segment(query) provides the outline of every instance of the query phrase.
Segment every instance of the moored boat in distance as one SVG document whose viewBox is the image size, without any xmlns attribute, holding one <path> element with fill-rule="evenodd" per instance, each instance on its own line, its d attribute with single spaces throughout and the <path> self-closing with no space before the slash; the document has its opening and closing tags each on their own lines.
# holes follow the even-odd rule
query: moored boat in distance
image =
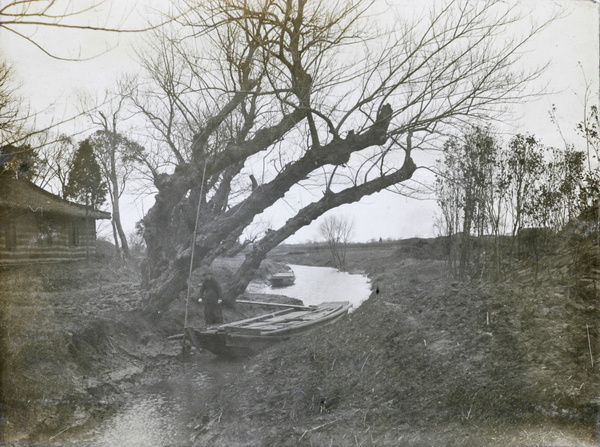
<svg viewBox="0 0 600 447">
<path fill-rule="evenodd" d="M 272 287 L 283 287 L 293 285 L 295 282 L 295 275 L 292 269 L 286 266 L 285 270 L 278 272 L 272 275 L 269 280 Z"/>
<path fill-rule="evenodd" d="M 243 320 L 211 327 L 203 331 L 193 328 L 187 328 L 191 342 L 199 348 L 208 350 L 218 355 L 229 356 L 248 356 L 295 336 L 301 335 L 330 323 L 347 314 L 352 305 L 348 301 L 340 302 L 327 302 L 308 307 L 296 306 L 280 311 Z"/>
</svg>

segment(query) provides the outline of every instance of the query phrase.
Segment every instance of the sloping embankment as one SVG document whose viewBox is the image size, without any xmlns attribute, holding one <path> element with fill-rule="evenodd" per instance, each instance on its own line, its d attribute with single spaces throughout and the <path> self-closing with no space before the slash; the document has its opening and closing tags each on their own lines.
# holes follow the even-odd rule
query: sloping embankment
<svg viewBox="0 0 600 447">
<path fill-rule="evenodd" d="M 374 292 L 370 299 L 347 318 L 300 341 L 286 343 L 255 358 L 244 376 L 224 390 L 206 427 L 199 427 L 195 445 L 233 446 L 362 445 L 386 446 L 409 445 L 595 445 L 598 382 L 597 333 L 585 329 L 598 327 L 595 302 L 568 295 L 568 290 L 558 283 L 523 287 L 509 281 L 495 285 L 454 283 L 445 277 L 441 261 L 406 259 L 394 251 L 372 250 L 351 259 L 351 268 L 362 268 L 370 273 Z M 288 256 L 291 264 L 306 253 Z"/>
</svg>

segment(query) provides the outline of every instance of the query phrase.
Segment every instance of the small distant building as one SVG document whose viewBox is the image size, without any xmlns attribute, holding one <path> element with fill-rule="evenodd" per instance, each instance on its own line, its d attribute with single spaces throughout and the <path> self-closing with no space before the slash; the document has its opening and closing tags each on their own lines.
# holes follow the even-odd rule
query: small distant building
<svg viewBox="0 0 600 447">
<path fill-rule="evenodd" d="M 96 253 L 96 219 L 110 219 L 111 214 L 70 202 L 44 190 L 26 180 L 0 175 L 0 266 L 30 263 L 71 261 L 82 260 Z"/>
</svg>

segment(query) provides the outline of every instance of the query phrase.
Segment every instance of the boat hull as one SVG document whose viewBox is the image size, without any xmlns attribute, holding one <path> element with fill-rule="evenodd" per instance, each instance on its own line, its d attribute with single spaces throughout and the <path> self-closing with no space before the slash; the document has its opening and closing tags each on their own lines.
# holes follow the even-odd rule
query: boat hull
<svg viewBox="0 0 600 447">
<path fill-rule="evenodd" d="M 212 327 L 202 331 L 192 328 L 188 328 L 189 338 L 194 345 L 220 356 L 249 356 L 289 339 L 312 331 L 335 321 L 347 313 L 351 306 L 349 302 L 330 302 L 301 309 L 289 309 L 237 322 Z"/>
<path fill-rule="evenodd" d="M 269 281 L 270 281 L 272 287 L 284 287 L 293 285 L 295 282 L 295 277 L 293 273 L 286 273 L 284 274 L 276 274 L 271 277 Z"/>
</svg>

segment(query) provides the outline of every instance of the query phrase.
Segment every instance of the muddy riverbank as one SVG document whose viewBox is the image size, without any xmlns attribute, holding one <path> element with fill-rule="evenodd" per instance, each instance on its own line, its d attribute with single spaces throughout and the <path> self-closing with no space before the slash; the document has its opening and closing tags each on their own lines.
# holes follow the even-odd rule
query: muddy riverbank
<svg viewBox="0 0 600 447">
<path fill-rule="evenodd" d="M 212 355 L 193 349 L 184 360 L 181 340 L 168 338 L 183 331 L 185 296 L 177 298 L 159 322 L 148 322 L 139 313 L 142 298 L 139 270 L 135 264 L 114 261 L 83 264 L 41 265 L 0 270 L 0 331 L 2 399 L 0 403 L 0 439 L 5 442 L 31 442 L 36 443 L 102 439 L 95 430 L 112 416 L 135 401 L 142 402 L 146 397 L 155 398 L 160 392 L 166 395 L 172 390 L 193 386 L 184 395 L 200 394 L 185 410 L 185 426 L 193 423 L 198 401 L 205 404 L 211 399 L 201 397 L 220 384 L 214 378 L 227 377 L 237 366 L 217 360 Z M 267 312 L 271 309 L 263 306 L 240 306 L 235 309 L 224 309 L 225 321 L 232 321 Z M 203 327 L 202 307 L 194 300 L 190 300 L 188 325 Z M 198 375 L 210 375 L 206 382 L 186 385 L 192 370 Z M 271 296 L 260 300 L 299 304 L 298 300 L 280 296 Z M 250 294 L 246 299 L 257 299 Z"/>
</svg>

